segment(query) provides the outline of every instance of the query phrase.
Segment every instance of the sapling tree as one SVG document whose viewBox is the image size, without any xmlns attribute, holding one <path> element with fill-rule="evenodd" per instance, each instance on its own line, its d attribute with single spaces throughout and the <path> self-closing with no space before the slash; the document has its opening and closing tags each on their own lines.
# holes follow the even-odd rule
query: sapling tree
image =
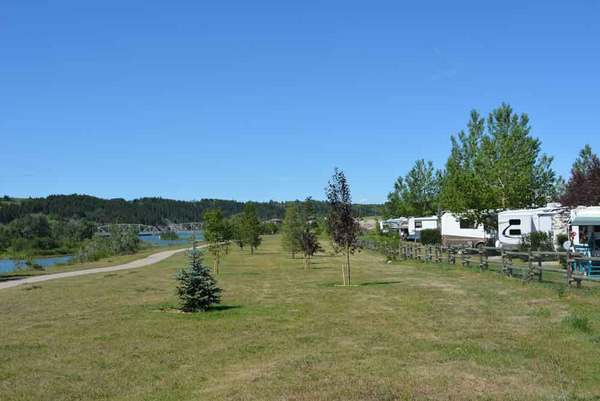
<svg viewBox="0 0 600 401">
<path fill-rule="evenodd" d="M 209 268 L 203 265 L 200 251 L 194 246 L 189 253 L 189 266 L 177 272 L 176 278 L 179 283 L 177 287 L 177 291 L 181 304 L 181 310 L 188 312 L 207 311 L 212 305 L 220 303 L 220 299 L 221 290 L 217 285 L 215 280 L 212 276 Z"/>
<path fill-rule="evenodd" d="M 292 258 L 295 258 L 295 254 L 300 252 L 302 248 L 300 241 L 300 236 L 302 232 L 302 223 L 300 213 L 300 207 L 297 201 L 287 204 L 281 232 L 282 231 L 281 243 L 283 249 L 291 254 Z"/>
<path fill-rule="evenodd" d="M 255 249 L 261 244 L 262 240 L 260 235 L 261 231 L 261 224 L 256 211 L 256 206 L 251 202 L 245 204 L 241 220 L 241 237 L 244 243 L 249 246 L 252 254 L 254 254 Z"/>
<path fill-rule="evenodd" d="M 299 216 L 300 226 L 298 232 L 299 232 L 297 242 L 298 242 L 303 255 L 305 269 L 310 269 L 311 260 L 315 253 L 321 250 L 317 235 L 318 227 L 315 218 L 311 199 L 309 196 L 301 206 Z"/>
<path fill-rule="evenodd" d="M 357 247 L 357 237 L 359 230 L 359 226 L 352 214 L 352 206 L 350 189 L 346 178 L 343 172 L 336 167 L 334 173 L 326 189 L 327 202 L 329 207 L 329 212 L 327 222 L 330 235 L 334 246 L 344 254 L 346 263 L 342 266 L 343 285 L 350 285 L 351 281 L 350 256 Z"/>
<path fill-rule="evenodd" d="M 227 221 L 223 217 L 221 211 L 217 209 L 208 209 L 203 216 L 203 230 L 205 239 L 209 243 L 208 248 L 209 252 L 213 255 L 213 269 L 215 274 L 219 274 L 220 270 L 220 265 L 222 257 L 228 253 L 229 245 L 231 237 L 231 228 Z"/>
</svg>

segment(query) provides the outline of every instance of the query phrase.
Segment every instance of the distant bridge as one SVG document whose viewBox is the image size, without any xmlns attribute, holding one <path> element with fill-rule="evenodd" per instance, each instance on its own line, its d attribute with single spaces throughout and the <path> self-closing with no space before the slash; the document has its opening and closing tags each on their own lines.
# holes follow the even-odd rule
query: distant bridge
<svg viewBox="0 0 600 401">
<path fill-rule="evenodd" d="M 97 229 L 97 234 L 101 236 L 110 236 L 111 227 L 117 227 L 124 230 L 132 230 L 136 231 L 138 235 L 146 236 L 155 235 L 159 235 L 166 232 L 172 231 L 176 232 L 181 231 L 198 231 L 202 229 L 202 222 L 187 222 L 185 223 L 170 223 L 167 225 L 158 226 L 139 224 L 111 224 L 99 225 Z"/>
</svg>

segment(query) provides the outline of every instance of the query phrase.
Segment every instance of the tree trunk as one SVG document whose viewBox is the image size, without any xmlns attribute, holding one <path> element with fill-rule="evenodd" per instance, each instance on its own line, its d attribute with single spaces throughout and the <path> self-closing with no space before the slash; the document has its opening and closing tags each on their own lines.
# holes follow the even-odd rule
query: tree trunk
<svg viewBox="0 0 600 401">
<path fill-rule="evenodd" d="M 350 261 L 350 252 L 349 245 L 347 245 L 346 248 L 346 257 L 347 265 L 346 263 L 347 269 L 347 285 L 349 286 L 351 283 Z"/>
</svg>

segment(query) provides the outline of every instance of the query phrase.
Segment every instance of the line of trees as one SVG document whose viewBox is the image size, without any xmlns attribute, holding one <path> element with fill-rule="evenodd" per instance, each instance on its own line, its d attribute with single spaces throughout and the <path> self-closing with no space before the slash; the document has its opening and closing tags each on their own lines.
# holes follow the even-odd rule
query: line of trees
<svg viewBox="0 0 600 401">
<path fill-rule="evenodd" d="M 210 209 L 205 212 L 203 216 L 204 223 L 203 228 L 204 237 L 208 244 L 208 249 L 213 257 L 213 270 L 215 274 L 219 274 L 221 262 L 223 257 L 228 254 L 229 248 L 232 241 L 236 243 L 241 249 L 248 247 L 252 255 L 262 242 L 262 236 L 266 226 L 259 220 L 256 208 L 253 203 L 247 203 L 244 207 L 243 212 L 228 219 L 225 218 L 221 210 L 217 209 Z"/>
<path fill-rule="evenodd" d="M 121 223 L 163 225 L 171 222 L 175 223 L 196 221 L 200 221 L 205 211 L 212 209 L 220 209 L 226 218 L 243 212 L 246 203 L 230 200 L 204 199 L 197 201 L 183 201 L 159 198 L 142 198 L 129 201 L 122 199 L 103 199 L 87 195 L 76 195 L 53 195 L 43 198 L 16 199 L 6 196 L 0 199 L 0 224 L 6 224 L 17 218 L 32 214 L 44 214 L 59 219 L 83 219 L 102 224 Z M 262 220 L 277 218 L 283 218 L 288 202 L 253 202 L 258 217 Z M 353 205 L 356 214 L 363 216 L 380 214 L 380 205 Z M 327 202 L 311 200 L 316 215 L 324 217 L 327 213 Z"/>
<path fill-rule="evenodd" d="M 572 176 L 566 187 L 563 179 L 556 174 L 552 167 L 553 158 L 543 153 L 541 149 L 541 141 L 531 135 L 531 127 L 527 114 L 516 114 L 508 104 L 502 104 L 485 118 L 476 111 L 472 111 L 466 129 L 451 137 L 451 152 L 443 169 L 437 170 L 430 161 L 418 160 L 406 175 L 396 181 L 384 207 L 385 217 L 435 215 L 448 210 L 476 224 L 483 224 L 489 228 L 495 228 L 496 223 L 494 217 L 498 210 L 537 207 L 543 206 L 549 202 L 562 200 L 566 204 L 581 204 L 588 205 L 600 203 L 600 163 L 589 147 L 584 148 L 573 170 Z"/>
</svg>

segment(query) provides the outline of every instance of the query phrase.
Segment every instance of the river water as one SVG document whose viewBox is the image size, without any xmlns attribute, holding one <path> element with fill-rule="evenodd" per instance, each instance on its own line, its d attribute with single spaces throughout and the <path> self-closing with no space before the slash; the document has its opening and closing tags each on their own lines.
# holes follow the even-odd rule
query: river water
<svg viewBox="0 0 600 401">
<path fill-rule="evenodd" d="M 202 240 L 203 238 L 202 232 L 189 232 L 178 232 L 179 240 L 161 240 L 159 235 L 143 236 L 139 236 L 140 240 L 156 246 L 167 246 L 180 244 L 183 245 L 189 243 L 192 235 L 196 235 L 196 240 Z M 37 258 L 33 259 L 33 263 L 40 266 L 44 269 L 53 266 L 69 263 L 73 257 L 72 255 L 65 255 L 61 256 Z M 5 259 L 0 259 L 0 273 L 5 273 L 12 272 L 21 268 L 25 268 L 27 267 L 24 260 Z"/>
</svg>

